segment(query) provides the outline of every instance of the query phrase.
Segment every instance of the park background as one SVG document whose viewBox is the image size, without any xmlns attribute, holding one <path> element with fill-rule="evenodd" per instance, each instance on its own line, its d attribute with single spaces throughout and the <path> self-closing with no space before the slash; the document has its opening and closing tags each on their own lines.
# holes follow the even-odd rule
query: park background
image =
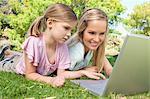
<svg viewBox="0 0 150 99">
<path fill-rule="evenodd" d="M 113 65 L 120 51 L 126 33 L 131 33 L 142 34 L 146 36 L 150 36 L 150 0 L 93 0 L 39 0 L 0 0 L 0 45 L 7 42 L 11 45 L 11 49 L 17 51 L 21 51 L 20 47 L 22 43 L 27 37 L 27 31 L 30 25 L 36 17 L 42 15 L 43 11 L 47 8 L 48 5 L 56 3 L 63 3 L 69 5 L 75 12 L 79 18 L 84 9 L 89 8 L 99 8 L 105 11 L 109 18 L 109 24 L 108 43 L 106 49 L 106 53 L 107 57 L 111 63 Z M 45 97 L 54 98 L 63 98 L 68 99 L 66 98 L 73 99 L 92 99 L 103 98 L 101 97 L 95 96 L 91 94 L 85 89 L 81 88 L 78 86 L 74 85 L 68 80 L 63 88 L 53 88 L 45 84 L 39 83 L 33 81 L 27 80 L 22 76 L 11 73 L 0 72 L 0 99 L 3 98 L 47 98 Z M 148 99 L 150 96 L 150 92 L 132 96 L 128 96 L 113 94 L 110 93 L 106 98 L 114 98 L 112 99 L 121 98 L 146 98 Z M 72 32 L 72 35 L 75 31 L 75 28 Z"/>
</svg>

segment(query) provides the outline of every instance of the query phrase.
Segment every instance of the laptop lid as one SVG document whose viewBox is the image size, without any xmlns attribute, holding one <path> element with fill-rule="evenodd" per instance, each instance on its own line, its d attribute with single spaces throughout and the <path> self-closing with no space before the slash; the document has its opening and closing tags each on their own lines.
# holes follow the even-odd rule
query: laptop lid
<svg viewBox="0 0 150 99">
<path fill-rule="evenodd" d="M 148 63 L 149 73 L 148 71 L 149 75 L 149 92 L 150 90 L 150 37 L 149 35 L 148 47 Z"/>
<path fill-rule="evenodd" d="M 148 61 L 148 56 L 149 58 L 148 51 L 149 51 L 148 49 L 150 44 L 149 41 L 150 41 L 149 37 L 144 36 L 142 35 L 132 34 L 128 34 L 125 40 L 119 55 L 115 63 L 114 68 L 106 86 L 104 94 L 111 92 L 113 92 L 127 95 L 129 94 L 133 94 L 147 91 L 149 90 L 149 86 L 148 75 L 149 71 L 148 66 L 149 68 Z"/>
</svg>

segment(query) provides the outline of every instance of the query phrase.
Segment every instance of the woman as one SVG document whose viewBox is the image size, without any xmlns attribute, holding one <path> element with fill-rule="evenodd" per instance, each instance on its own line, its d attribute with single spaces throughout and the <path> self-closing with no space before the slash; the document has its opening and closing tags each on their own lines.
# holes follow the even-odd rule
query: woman
<svg viewBox="0 0 150 99">
<path fill-rule="evenodd" d="M 82 71 L 82 73 L 84 69 L 84 74 L 79 75 L 82 76 L 84 75 L 90 78 L 97 79 L 99 79 L 99 76 L 105 79 L 105 76 L 100 73 L 102 70 L 103 68 L 104 70 L 109 77 L 112 71 L 112 67 L 111 65 L 105 56 L 105 47 L 107 35 L 108 27 L 108 18 L 106 14 L 102 10 L 93 8 L 94 9 L 89 9 L 84 12 L 81 17 L 78 24 L 77 31 L 74 36 L 73 36 L 66 42 L 69 48 L 69 52 L 71 60 L 71 65 L 69 68 L 69 70 L 76 71 Z M 90 62 L 92 61 L 92 63 L 90 66 Z"/>
</svg>

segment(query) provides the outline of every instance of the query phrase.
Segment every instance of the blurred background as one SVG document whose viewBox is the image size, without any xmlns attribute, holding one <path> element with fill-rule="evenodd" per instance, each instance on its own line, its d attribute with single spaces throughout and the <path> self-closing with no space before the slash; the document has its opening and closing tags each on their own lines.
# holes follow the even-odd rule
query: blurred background
<svg viewBox="0 0 150 99">
<path fill-rule="evenodd" d="M 108 14 L 109 18 L 109 24 L 108 43 L 106 49 L 106 53 L 107 57 L 111 62 L 112 66 L 120 50 L 120 49 L 123 43 L 123 40 L 126 34 L 129 33 L 144 34 L 142 35 L 150 36 L 150 0 L 54 0 L 4 0 L 0 0 L 0 46 L 4 44 L 4 43 L 8 43 L 12 46 L 11 47 L 12 50 L 21 51 L 20 47 L 22 43 L 27 36 L 27 31 L 30 25 L 34 19 L 38 16 L 42 15 L 43 11 L 47 8 L 48 5 L 55 3 L 63 3 L 68 5 L 74 10 L 78 17 L 79 19 L 81 14 L 85 8 L 99 8 L 103 10 Z M 72 34 L 76 31 L 75 30 L 71 32 L 73 33 Z"/>
</svg>

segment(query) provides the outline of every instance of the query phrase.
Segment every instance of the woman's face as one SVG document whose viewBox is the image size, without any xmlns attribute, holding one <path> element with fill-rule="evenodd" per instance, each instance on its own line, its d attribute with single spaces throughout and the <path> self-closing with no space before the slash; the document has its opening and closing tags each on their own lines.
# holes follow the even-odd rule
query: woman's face
<svg viewBox="0 0 150 99">
<path fill-rule="evenodd" d="M 86 29 L 84 30 L 83 35 L 83 41 L 85 49 L 86 50 L 84 51 L 95 50 L 104 42 L 106 36 L 105 32 L 106 34 L 107 28 L 107 22 L 104 20 L 91 20 L 93 21 L 88 21 L 87 25 L 88 24 Z"/>
<path fill-rule="evenodd" d="M 51 34 L 51 36 L 56 42 L 60 43 L 64 43 L 66 40 L 64 37 L 69 34 L 71 33 L 71 31 L 76 24 L 76 22 L 74 21 L 70 22 L 53 22 L 51 26 L 50 32 Z"/>
</svg>

